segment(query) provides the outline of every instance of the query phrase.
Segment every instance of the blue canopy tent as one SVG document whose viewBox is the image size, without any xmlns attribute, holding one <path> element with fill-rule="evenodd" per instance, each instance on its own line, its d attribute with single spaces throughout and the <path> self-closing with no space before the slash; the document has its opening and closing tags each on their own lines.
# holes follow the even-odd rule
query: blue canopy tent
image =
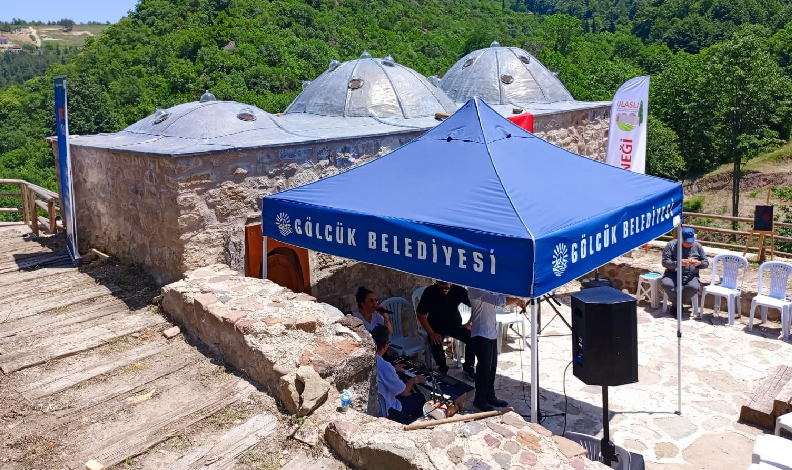
<svg viewBox="0 0 792 470">
<path fill-rule="evenodd" d="M 438 126 L 395 151 L 376 160 L 331 177 L 263 198 L 263 236 L 270 237 L 301 247 L 437 279 L 511 295 L 536 298 L 591 271 L 626 252 L 670 231 L 682 218 L 682 187 L 678 183 L 626 171 L 591 160 L 550 144 L 508 121 L 479 99 L 473 98 Z M 531 335 L 532 384 L 538 381 L 536 302 L 532 302 Z M 532 419 L 536 419 L 539 387 L 532 387 Z"/>
</svg>

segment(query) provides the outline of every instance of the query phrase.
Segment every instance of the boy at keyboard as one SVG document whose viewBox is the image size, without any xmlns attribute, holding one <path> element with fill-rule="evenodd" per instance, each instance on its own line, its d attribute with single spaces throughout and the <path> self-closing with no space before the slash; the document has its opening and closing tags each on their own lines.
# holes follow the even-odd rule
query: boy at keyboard
<svg viewBox="0 0 792 470">
<path fill-rule="evenodd" d="M 425 402 L 424 396 L 420 393 L 411 394 L 414 385 L 426 383 L 426 377 L 416 374 L 405 383 L 400 379 L 397 372 L 405 366 L 401 364 L 393 365 L 382 358 L 390 345 L 391 335 L 389 329 L 383 325 L 378 325 L 372 329 L 371 334 L 377 349 L 377 373 L 380 411 L 378 416 L 385 417 L 407 424 L 422 416 L 422 408 Z"/>
</svg>

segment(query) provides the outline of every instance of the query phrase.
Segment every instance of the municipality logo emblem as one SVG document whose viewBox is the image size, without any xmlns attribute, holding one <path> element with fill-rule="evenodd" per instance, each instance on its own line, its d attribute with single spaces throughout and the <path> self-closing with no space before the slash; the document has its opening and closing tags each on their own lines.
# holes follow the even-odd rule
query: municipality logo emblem
<svg viewBox="0 0 792 470">
<path fill-rule="evenodd" d="M 552 266 L 554 274 L 559 277 L 564 273 L 567 267 L 567 261 L 568 253 L 566 245 L 560 242 L 555 248 L 553 254 Z"/>
<path fill-rule="evenodd" d="M 292 233 L 292 229 L 290 221 L 288 214 L 282 212 L 277 215 L 275 219 L 275 223 L 277 226 L 282 236 L 286 236 Z"/>
</svg>

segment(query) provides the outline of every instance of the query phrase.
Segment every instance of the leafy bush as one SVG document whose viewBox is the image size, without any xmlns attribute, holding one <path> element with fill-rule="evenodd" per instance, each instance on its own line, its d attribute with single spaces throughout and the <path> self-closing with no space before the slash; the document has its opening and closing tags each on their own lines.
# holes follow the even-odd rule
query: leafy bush
<svg viewBox="0 0 792 470">
<path fill-rule="evenodd" d="M 772 188 L 772 192 L 775 197 L 786 202 L 792 202 L 792 187 L 776 187 Z M 776 206 L 779 212 L 776 216 L 776 220 L 780 220 L 788 223 L 792 222 L 792 207 L 788 205 L 781 205 Z M 792 243 L 788 242 L 782 242 L 776 241 L 776 250 L 792 253 Z M 792 236 L 792 228 L 782 227 L 777 227 L 776 230 L 782 236 L 788 237 Z"/>
<path fill-rule="evenodd" d="M 703 209 L 705 198 L 704 196 L 696 196 L 683 201 L 683 210 L 686 212 L 701 213 Z"/>
</svg>

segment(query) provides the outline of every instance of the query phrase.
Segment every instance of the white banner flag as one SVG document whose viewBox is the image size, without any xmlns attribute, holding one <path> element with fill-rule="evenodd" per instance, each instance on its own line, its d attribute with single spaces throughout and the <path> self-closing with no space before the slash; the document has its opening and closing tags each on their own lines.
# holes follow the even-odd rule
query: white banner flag
<svg viewBox="0 0 792 470">
<path fill-rule="evenodd" d="M 610 124 L 608 146 L 606 156 L 606 164 L 619 167 L 635 172 L 645 174 L 649 84 L 650 76 L 643 76 L 634 78 L 624 83 L 618 90 L 613 99 L 610 117 Z"/>
</svg>

